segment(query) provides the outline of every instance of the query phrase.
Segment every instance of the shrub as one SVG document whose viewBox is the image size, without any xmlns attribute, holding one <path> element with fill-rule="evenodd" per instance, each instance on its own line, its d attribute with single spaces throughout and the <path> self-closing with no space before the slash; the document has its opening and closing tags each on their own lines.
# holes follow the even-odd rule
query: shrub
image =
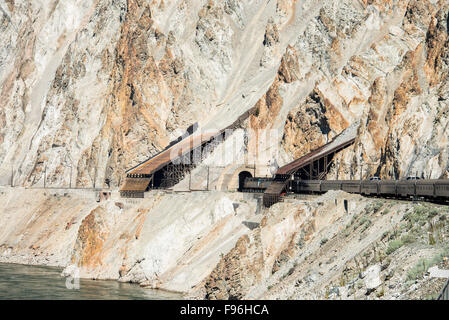
<svg viewBox="0 0 449 320">
<path fill-rule="evenodd" d="M 328 239 L 326 238 L 324 238 L 320 240 L 320 245 L 323 245 L 328 242 Z"/>
<path fill-rule="evenodd" d="M 376 201 L 373 206 L 373 212 L 375 213 L 377 212 L 383 207 L 384 203 L 385 202 L 378 200 L 380 201 Z"/>
<path fill-rule="evenodd" d="M 416 239 L 414 235 L 412 234 L 407 234 L 402 237 L 401 238 L 401 239 L 403 243 L 404 244 L 408 244 L 413 243 Z"/>
<path fill-rule="evenodd" d="M 399 239 L 393 240 L 388 243 L 388 248 L 387 246 L 386 254 L 389 255 L 404 245 L 412 243 L 416 241 L 415 235 L 414 235 L 410 233 L 403 236 Z"/>
<path fill-rule="evenodd" d="M 404 243 L 401 239 L 397 239 L 389 242 L 386 252 L 387 255 L 389 255 L 394 252 L 405 244 Z"/>
<path fill-rule="evenodd" d="M 425 259 L 420 259 L 417 264 L 408 271 L 407 276 L 407 280 L 412 281 L 416 280 L 416 279 L 424 274 L 430 266 L 428 261 Z"/>
<path fill-rule="evenodd" d="M 359 227 L 360 226 L 366 223 L 369 219 L 365 216 L 364 216 L 360 219 L 359 223 Z"/>
<path fill-rule="evenodd" d="M 429 241 L 429 245 L 433 245 L 432 246 L 436 244 L 435 237 L 434 239 L 433 233 L 429 233 L 428 235 Z"/>
<path fill-rule="evenodd" d="M 364 232 L 368 227 L 372 225 L 372 221 L 368 219 L 365 222 L 364 220 L 363 226 L 361 230 L 361 232 Z"/>
<path fill-rule="evenodd" d="M 407 280 L 412 281 L 416 280 L 417 278 L 422 276 L 429 268 L 441 262 L 445 257 L 449 257 L 449 247 L 447 247 L 430 259 L 431 260 L 425 259 L 420 259 L 417 263 L 407 274 Z"/>
<path fill-rule="evenodd" d="M 426 300 L 436 300 L 438 298 L 439 294 L 439 292 L 429 295 L 428 295 L 423 299 Z"/>
<path fill-rule="evenodd" d="M 405 220 L 413 224 L 420 223 L 421 221 L 425 220 L 424 216 L 425 212 L 424 208 L 420 207 L 415 207 L 413 211 L 410 211 L 405 214 L 404 217 Z"/>
<path fill-rule="evenodd" d="M 428 218 L 430 219 L 438 215 L 438 210 L 434 209 L 433 209 L 429 211 L 428 214 Z"/>
</svg>

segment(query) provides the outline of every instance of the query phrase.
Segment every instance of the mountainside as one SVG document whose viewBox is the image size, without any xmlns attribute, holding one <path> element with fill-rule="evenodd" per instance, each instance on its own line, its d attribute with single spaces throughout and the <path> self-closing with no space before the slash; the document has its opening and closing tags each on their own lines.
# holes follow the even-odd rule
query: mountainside
<svg viewBox="0 0 449 320">
<path fill-rule="evenodd" d="M 106 178 L 114 188 L 120 183 L 125 170 L 163 149 L 196 121 L 204 128 L 222 129 L 253 106 L 258 110 L 245 124 L 248 129 L 278 129 L 281 148 L 278 163 L 282 164 L 324 143 L 356 120 L 363 120 L 356 146 L 340 154 L 340 175 L 358 175 L 361 167 L 364 175 L 376 172 L 389 178 L 414 174 L 435 178 L 448 176 L 448 1 L 362 1 L 356 0 L 334 1 L 132 1 L 106 0 L 65 2 L 56 0 L 36 2 L 9 0 L 1 2 L 0 88 L 2 104 L 0 111 L 0 163 L 2 183 L 29 186 L 42 185 L 45 177 L 47 186 L 68 186 L 70 179 L 79 187 L 104 186 Z"/>
<path fill-rule="evenodd" d="M 235 192 L 240 171 L 260 178 L 273 173 L 275 169 L 325 144 L 351 125 L 358 128 L 355 144 L 337 153 L 330 165 L 327 179 L 355 179 L 377 175 L 384 179 L 401 179 L 411 175 L 426 178 L 449 178 L 449 2 L 445 0 L 171 0 L 44 0 L 38 1 L 0 0 L 0 202 L 0 262 L 40 264 L 64 267 L 66 276 L 79 266 L 81 277 L 136 282 L 143 286 L 178 291 L 199 299 L 353 299 L 417 299 L 436 296 L 443 280 L 429 277 L 429 266 L 449 267 L 447 240 L 449 235 L 447 206 L 392 199 L 375 199 L 333 191 L 319 196 L 297 195 L 264 209 L 260 195 Z M 221 130 L 238 121 L 238 130 L 211 152 L 202 163 L 171 190 L 152 190 L 142 199 L 122 199 L 118 194 L 127 170 L 161 151 L 198 124 L 200 130 Z"/>
</svg>

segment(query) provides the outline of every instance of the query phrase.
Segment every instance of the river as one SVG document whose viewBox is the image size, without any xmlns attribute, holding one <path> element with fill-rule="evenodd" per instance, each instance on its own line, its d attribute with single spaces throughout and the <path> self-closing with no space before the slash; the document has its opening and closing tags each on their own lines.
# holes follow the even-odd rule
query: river
<svg viewBox="0 0 449 320">
<path fill-rule="evenodd" d="M 40 299 L 61 300 L 69 299 L 78 300 L 97 300 L 101 299 L 124 300 L 141 300 L 145 299 L 149 300 L 168 299 L 182 299 L 182 295 L 159 290 L 145 289 L 136 284 L 122 283 L 116 281 L 96 280 L 88 280 L 80 279 L 79 286 L 60 276 L 62 268 L 39 266 L 32 266 L 13 264 L 6 264 L 0 263 L 0 300 L 23 300 L 21 299 L 36 300 Z"/>
</svg>

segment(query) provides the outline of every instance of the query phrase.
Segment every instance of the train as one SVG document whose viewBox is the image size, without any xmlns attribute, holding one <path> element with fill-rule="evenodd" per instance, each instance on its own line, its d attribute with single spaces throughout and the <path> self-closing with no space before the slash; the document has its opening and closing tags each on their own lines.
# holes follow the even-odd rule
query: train
<svg viewBox="0 0 449 320">
<path fill-rule="evenodd" d="M 317 194 L 324 193 L 331 190 L 341 190 L 350 193 L 355 193 L 367 196 L 373 196 L 397 198 L 422 198 L 449 201 L 449 179 L 430 179 L 408 180 L 379 180 L 375 181 L 367 180 L 304 180 L 294 179 L 287 182 L 285 191 L 297 193 L 313 193 Z M 252 190 L 249 192 L 263 192 L 273 180 L 265 178 L 262 182 L 257 183 L 256 178 L 245 179 L 244 187 L 241 191 Z"/>
<path fill-rule="evenodd" d="M 254 193 L 260 192 L 264 192 L 268 187 L 274 179 L 270 178 L 254 178 L 250 177 L 252 178 L 246 178 L 244 182 L 243 187 L 238 191 L 245 192 L 256 192 Z"/>
<path fill-rule="evenodd" d="M 449 179 L 433 179 L 431 180 L 387 180 L 383 181 L 355 180 L 346 181 L 342 180 L 293 180 L 289 182 L 288 190 L 297 193 L 323 193 L 332 190 L 341 190 L 350 193 L 355 193 L 370 196 L 375 196 L 399 198 L 423 198 L 449 200 Z"/>
</svg>

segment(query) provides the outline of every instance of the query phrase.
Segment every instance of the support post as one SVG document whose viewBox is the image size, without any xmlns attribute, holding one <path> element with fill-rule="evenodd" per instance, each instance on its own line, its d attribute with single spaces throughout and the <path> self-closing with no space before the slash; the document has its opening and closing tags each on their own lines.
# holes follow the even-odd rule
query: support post
<svg viewBox="0 0 449 320">
<path fill-rule="evenodd" d="M 210 167 L 208 166 L 207 165 L 208 170 L 207 171 L 207 185 L 206 190 L 209 191 L 209 171 Z"/>
<path fill-rule="evenodd" d="M 338 159 L 336 159 L 337 172 L 336 173 L 336 180 L 338 180 L 339 171 L 340 167 L 340 163 Z"/>
<path fill-rule="evenodd" d="M 328 167 L 328 156 L 327 154 L 324 158 L 324 175 L 323 180 L 326 180 L 326 178 Z"/>
<path fill-rule="evenodd" d="M 254 169 L 253 167 L 254 171 L 253 177 L 256 177 L 256 162 L 254 158 Z"/>
<path fill-rule="evenodd" d="M 320 164 L 321 163 L 320 159 L 321 161 L 320 157 L 317 161 L 318 170 L 317 168 L 318 172 L 317 170 L 317 176 L 319 177 L 321 173 Z"/>
</svg>

